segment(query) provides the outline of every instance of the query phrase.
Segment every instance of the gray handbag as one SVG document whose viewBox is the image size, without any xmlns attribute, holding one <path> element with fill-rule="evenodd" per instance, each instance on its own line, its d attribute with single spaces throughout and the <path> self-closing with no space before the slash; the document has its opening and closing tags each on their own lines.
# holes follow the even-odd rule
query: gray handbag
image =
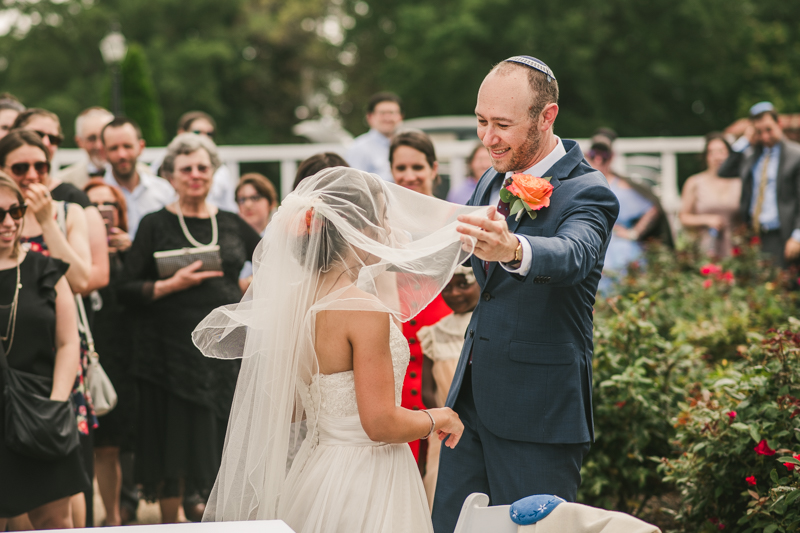
<svg viewBox="0 0 800 533">
<path fill-rule="evenodd" d="M 177 205 L 177 214 L 182 231 L 185 237 L 194 246 L 179 249 L 153 252 L 159 277 L 163 279 L 171 277 L 180 269 L 200 260 L 203 264 L 198 271 L 222 271 L 222 263 L 218 241 L 218 226 L 215 212 L 211 215 L 212 233 L 212 239 L 210 243 L 205 245 L 197 241 L 189 232 L 179 205 Z"/>
</svg>

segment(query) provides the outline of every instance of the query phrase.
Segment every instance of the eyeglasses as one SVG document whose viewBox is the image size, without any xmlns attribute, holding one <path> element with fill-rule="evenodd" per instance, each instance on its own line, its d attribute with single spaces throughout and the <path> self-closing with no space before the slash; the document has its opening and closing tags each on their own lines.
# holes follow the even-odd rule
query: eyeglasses
<svg viewBox="0 0 800 533">
<path fill-rule="evenodd" d="M 92 205 L 95 207 L 109 206 L 115 208 L 119 208 L 119 206 L 118 202 L 92 202 Z"/>
<path fill-rule="evenodd" d="M 4 222 L 6 215 L 10 215 L 13 220 L 17 221 L 23 218 L 26 212 L 27 208 L 26 204 L 12 206 L 7 209 L 0 208 L 0 222 Z"/>
<path fill-rule="evenodd" d="M 191 174 L 192 170 L 195 169 L 199 172 L 204 174 L 210 171 L 210 166 L 199 164 L 201 165 L 197 165 L 182 167 L 177 170 L 182 174 L 187 175 Z"/>
<path fill-rule="evenodd" d="M 12 173 L 18 177 L 22 177 L 26 175 L 31 167 L 32 165 L 36 173 L 40 175 L 40 176 L 49 172 L 51 167 L 49 162 L 40 162 L 42 161 L 33 163 L 24 162 L 12 164 L 10 167 Z"/>
<path fill-rule="evenodd" d="M 237 197 L 236 201 L 238 205 L 243 205 L 249 201 L 255 203 L 261 200 L 265 199 L 265 197 L 260 195 L 251 195 L 253 196 L 249 196 Z"/>
<path fill-rule="evenodd" d="M 44 132 L 36 130 L 31 130 L 37 134 L 43 139 L 46 137 L 51 145 L 55 146 L 59 146 L 63 141 L 63 137 L 59 135 L 48 134 Z"/>
<path fill-rule="evenodd" d="M 213 138 L 215 134 L 215 130 L 207 131 L 197 130 L 193 130 L 192 133 L 199 135 L 204 135 L 210 138 Z"/>
</svg>

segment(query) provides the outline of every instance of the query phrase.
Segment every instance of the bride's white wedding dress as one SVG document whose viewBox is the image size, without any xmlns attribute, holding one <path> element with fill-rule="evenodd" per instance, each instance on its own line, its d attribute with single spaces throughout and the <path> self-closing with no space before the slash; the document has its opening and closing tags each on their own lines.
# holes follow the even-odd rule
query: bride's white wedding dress
<svg viewBox="0 0 800 533">
<path fill-rule="evenodd" d="M 389 444 L 371 441 L 361 425 L 357 406 L 353 370 L 327 375 L 315 374 L 309 387 L 303 391 L 309 431 L 288 475 L 278 508 L 278 516 L 298 533 L 403 533 L 432 532 L 430 513 L 419 471 L 407 443 Z M 394 375 L 396 405 L 400 405 L 402 384 L 410 356 L 408 344 L 399 328 L 392 321 L 390 343 Z"/>
</svg>

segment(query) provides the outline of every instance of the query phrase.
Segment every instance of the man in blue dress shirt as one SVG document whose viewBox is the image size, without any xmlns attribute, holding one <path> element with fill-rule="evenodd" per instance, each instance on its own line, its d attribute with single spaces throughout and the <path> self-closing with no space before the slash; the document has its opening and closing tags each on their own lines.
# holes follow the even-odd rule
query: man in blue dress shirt
<svg viewBox="0 0 800 533">
<path fill-rule="evenodd" d="M 771 102 L 760 102 L 750 108 L 750 119 L 754 130 L 752 147 L 746 135 L 734 143 L 732 154 L 719 169 L 718 174 L 723 177 L 738 177 L 742 179 L 741 215 L 755 236 L 759 236 L 762 250 L 771 256 L 776 264 L 786 268 L 800 257 L 800 144 L 786 139 L 778 121 L 778 116 Z"/>
<path fill-rule="evenodd" d="M 388 92 L 381 92 L 372 96 L 368 102 L 366 119 L 370 128 L 368 132 L 357 137 L 347 151 L 346 160 L 351 167 L 378 175 L 385 180 L 391 182 L 393 181 L 389 159 L 389 152 L 390 140 L 397 130 L 403 118 L 400 98 L 395 94 Z"/>
</svg>

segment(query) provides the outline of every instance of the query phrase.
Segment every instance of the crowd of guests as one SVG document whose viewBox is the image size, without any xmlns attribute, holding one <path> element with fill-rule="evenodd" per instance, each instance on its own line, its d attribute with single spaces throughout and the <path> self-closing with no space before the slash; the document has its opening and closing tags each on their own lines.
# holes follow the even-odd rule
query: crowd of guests
<svg viewBox="0 0 800 533">
<path fill-rule="evenodd" d="M 77 444 L 46 459 L 9 445 L 0 422 L 0 531 L 91 526 L 93 522 L 93 481 L 96 477 L 108 526 L 134 521 L 140 498 L 159 502 L 162 522 L 201 518 L 218 469 L 239 366 L 237 361 L 204 358 L 191 342 L 194 327 L 214 308 L 239 301 L 253 279 L 252 255 L 280 202 L 271 180 L 255 172 L 236 179 L 222 163 L 213 140 L 217 127 L 212 117 L 200 111 L 184 114 L 163 158 L 148 166 L 139 160 L 146 143 L 136 122 L 95 106 L 82 112 L 75 122 L 75 140 L 86 156 L 73 166 L 56 170 L 50 165 L 64 137 L 58 116 L 43 109 L 28 109 L 8 94 L 0 96 L 0 298 L 1 368 L 40 380 L 44 399 L 70 404 Z M 749 127 L 737 140 L 709 133 L 703 154 L 706 169 L 685 182 L 679 223 L 694 234 L 706 252 L 719 258 L 731 254 L 732 236 L 742 224 L 759 236 L 765 252 L 785 267 L 800 256 L 800 146 L 784 138 L 773 105 L 761 102 L 751 108 Z M 443 406 L 469 319 L 481 294 L 471 270 L 461 267 L 440 295 L 402 329 L 412 351 L 402 390 L 402 405 L 412 410 Z M 402 101 L 393 93 L 378 93 L 368 102 L 366 119 L 371 129 L 352 143 L 344 158 L 336 153 L 319 153 L 299 164 L 294 185 L 324 168 L 351 165 L 430 197 L 441 180 L 433 141 L 422 131 L 402 131 Z M 603 127 L 592 137 L 586 161 L 604 173 L 621 206 L 606 258 L 607 273 L 600 291 L 613 291 L 613 280 L 642 258 L 644 242 L 653 239 L 672 245 L 672 230 L 657 196 L 648 187 L 613 171 L 615 132 Z M 87 381 L 91 341 L 119 398 L 114 409 L 100 416 L 96 413 Z M 479 143 L 468 157 L 469 178 L 448 193 L 451 202 L 467 204 L 492 158 Z M 423 440 L 410 443 L 431 501 L 436 482 L 439 442 Z M 0 418 L 7 416 L 0 394 Z"/>
</svg>

